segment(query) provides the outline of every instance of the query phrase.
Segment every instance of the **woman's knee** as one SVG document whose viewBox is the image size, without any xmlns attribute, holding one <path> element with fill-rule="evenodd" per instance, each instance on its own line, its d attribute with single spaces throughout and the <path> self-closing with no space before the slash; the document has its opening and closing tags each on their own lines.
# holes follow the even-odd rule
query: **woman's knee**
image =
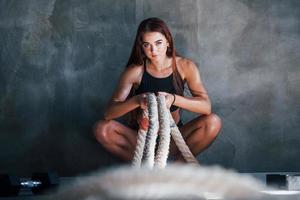
<svg viewBox="0 0 300 200">
<path fill-rule="evenodd" d="M 111 121 L 109 120 L 101 120 L 99 121 L 94 125 L 93 129 L 93 133 L 97 141 L 103 144 L 108 144 L 109 142 L 109 132 L 108 134 L 109 127 L 111 123 Z"/>
<path fill-rule="evenodd" d="M 209 137 L 213 139 L 219 134 L 222 124 L 221 120 L 219 116 L 213 113 L 211 113 L 211 114 L 203 116 L 200 116 L 196 121 L 196 125 L 197 129 L 202 129 L 203 131 L 203 135 L 201 136 Z"/>
<path fill-rule="evenodd" d="M 211 115 L 206 116 L 206 127 L 207 131 L 210 136 L 215 138 L 219 133 L 222 126 L 222 122 L 220 117 L 214 113 L 209 114 Z"/>
</svg>

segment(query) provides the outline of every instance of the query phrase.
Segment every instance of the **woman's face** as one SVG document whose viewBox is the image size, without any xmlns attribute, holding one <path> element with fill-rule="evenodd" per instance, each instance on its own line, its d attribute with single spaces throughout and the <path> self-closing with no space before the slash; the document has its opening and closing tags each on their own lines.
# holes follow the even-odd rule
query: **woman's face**
<svg viewBox="0 0 300 200">
<path fill-rule="evenodd" d="M 169 43 L 164 35 L 159 32 L 145 32 L 143 36 L 142 47 L 145 54 L 150 60 L 161 60 L 165 58 L 166 56 L 167 48 L 169 45 Z"/>
</svg>

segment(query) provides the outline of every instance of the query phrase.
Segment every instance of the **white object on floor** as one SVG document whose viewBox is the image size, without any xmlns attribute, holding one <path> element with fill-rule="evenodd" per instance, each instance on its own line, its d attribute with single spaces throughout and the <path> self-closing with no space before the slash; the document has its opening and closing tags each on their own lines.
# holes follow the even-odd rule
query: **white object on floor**
<svg viewBox="0 0 300 200">
<path fill-rule="evenodd" d="M 223 169 L 219 167 L 209 167 L 190 165 L 173 165 L 168 166 L 164 169 L 155 168 L 151 169 L 145 167 L 139 168 L 133 168 L 130 166 L 125 166 L 96 173 L 88 177 L 80 177 L 71 185 L 61 189 L 58 193 L 51 195 L 49 199 L 62 200 L 85 200 L 92 199 L 94 200 L 107 199 L 193 199 L 261 199 L 265 194 L 261 192 L 269 189 L 261 182 L 248 175 L 242 175 L 233 171 Z"/>
<path fill-rule="evenodd" d="M 286 178 L 287 182 L 287 186 L 288 190 L 300 190 L 300 175 L 287 175 Z"/>
</svg>

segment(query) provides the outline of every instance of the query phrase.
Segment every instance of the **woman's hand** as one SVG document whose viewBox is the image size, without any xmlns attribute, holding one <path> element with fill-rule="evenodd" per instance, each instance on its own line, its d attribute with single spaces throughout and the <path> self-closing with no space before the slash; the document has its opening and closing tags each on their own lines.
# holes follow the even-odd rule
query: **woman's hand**
<svg viewBox="0 0 300 200">
<path fill-rule="evenodd" d="M 144 130 L 148 130 L 149 124 L 149 118 L 142 113 L 144 112 L 140 112 L 137 117 L 137 123 L 138 123 L 140 128 Z M 140 107 L 142 110 L 147 109 L 148 104 L 147 103 L 147 93 L 145 93 L 137 95 L 138 103 L 140 106 Z"/>
<path fill-rule="evenodd" d="M 143 115 L 143 111 L 142 113 L 138 114 L 137 119 L 138 125 L 139 123 L 139 128 L 144 130 L 147 131 L 149 127 L 149 118 L 147 116 Z"/>
<path fill-rule="evenodd" d="M 147 93 L 142 93 L 144 94 L 140 94 L 136 96 L 137 98 L 137 103 L 138 103 L 140 108 L 143 109 L 147 109 Z"/>
<path fill-rule="evenodd" d="M 176 97 L 172 94 L 165 92 L 158 92 L 158 95 L 162 95 L 165 96 L 167 108 L 170 109 L 170 106 L 171 108 L 173 101 L 174 103 L 175 98 Z"/>
</svg>

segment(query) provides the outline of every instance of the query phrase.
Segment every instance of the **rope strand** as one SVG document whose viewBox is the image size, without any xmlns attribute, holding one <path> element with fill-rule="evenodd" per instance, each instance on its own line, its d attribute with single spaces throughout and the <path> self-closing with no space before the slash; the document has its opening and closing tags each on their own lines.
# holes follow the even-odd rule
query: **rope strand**
<svg viewBox="0 0 300 200">
<path fill-rule="evenodd" d="M 160 94 L 157 98 L 158 107 L 159 113 L 159 126 L 160 124 L 159 132 L 158 134 L 160 138 L 156 156 L 155 159 L 155 167 L 160 168 L 165 168 L 167 163 L 167 160 L 169 152 L 170 140 L 171 140 L 170 133 L 171 132 L 170 125 L 170 121 L 168 115 L 165 114 L 169 112 L 169 111 L 166 105 L 165 97 L 161 95 Z"/>
<path fill-rule="evenodd" d="M 149 126 L 148 131 L 146 137 L 146 142 L 144 154 L 145 155 L 144 164 L 146 167 L 153 168 L 154 165 L 155 149 L 157 134 L 159 128 L 158 115 L 158 109 L 157 105 L 156 96 L 153 94 L 148 94 L 147 97 L 148 108 L 149 114 Z"/>
</svg>

